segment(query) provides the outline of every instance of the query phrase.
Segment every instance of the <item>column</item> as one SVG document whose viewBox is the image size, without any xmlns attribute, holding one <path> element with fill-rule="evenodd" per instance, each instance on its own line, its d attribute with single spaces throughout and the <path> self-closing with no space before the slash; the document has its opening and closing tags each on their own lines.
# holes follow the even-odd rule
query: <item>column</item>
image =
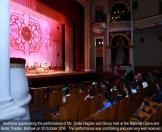
<svg viewBox="0 0 162 132">
<path fill-rule="evenodd" d="M 21 116 L 21 115 L 25 114 L 25 110 L 14 105 L 14 102 L 11 96 L 10 83 L 10 57 L 9 50 L 10 36 L 9 38 L 10 30 L 10 0 L 0 0 L 0 23 L 1 21 L 0 28 L 0 120 L 7 120 L 14 119 Z"/>
<path fill-rule="evenodd" d="M 110 44 L 110 37 L 109 39 L 110 35 L 109 36 L 110 32 L 110 16 L 111 14 L 109 12 L 109 5 L 108 0 L 107 1 L 106 5 L 107 9 L 106 7 L 107 11 L 106 10 L 107 14 L 107 26 L 106 37 L 107 35 L 106 46 L 105 44 L 106 48 L 106 58 L 107 56 L 106 63 L 106 72 L 112 72 L 112 70 L 110 66 L 111 64 L 111 50 L 110 46 L 111 42 Z"/>
<path fill-rule="evenodd" d="M 90 44 L 89 35 L 89 8 L 87 4 L 85 3 L 83 3 L 84 9 L 85 7 L 84 18 L 84 36 L 85 42 L 84 40 L 85 49 L 84 47 L 85 51 L 84 55 L 85 57 L 85 65 L 84 68 L 85 66 L 85 71 L 91 71 L 90 64 L 91 59 L 90 58 L 91 49 L 89 48 L 91 48 Z"/>
<path fill-rule="evenodd" d="M 131 43 L 132 47 L 130 47 L 130 58 L 131 70 L 134 70 L 134 52 L 133 54 L 134 50 L 133 52 L 134 48 L 133 40 L 134 42 L 133 37 L 133 28 L 134 28 L 133 24 L 134 26 L 133 22 L 133 18 L 132 5 L 132 0 L 130 0 L 130 6 L 131 18 L 131 22 L 130 20 L 131 26 Z"/>
<path fill-rule="evenodd" d="M 94 61 L 92 57 L 93 57 L 92 54 L 94 53 L 93 49 L 94 51 L 94 47 L 91 46 L 90 33 L 91 29 L 89 28 L 91 27 L 90 24 L 90 16 L 91 18 L 90 13 L 91 15 L 89 3 L 85 2 L 87 1 L 81 0 L 77 0 L 78 2 L 84 6 L 84 48 L 85 46 L 84 51 L 84 57 L 85 55 L 84 59 L 85 61 L 84 68 L 86 72 L 93 71 L 94 71 L 94 67 L 92 63 L 94 63 Z"/>
</svg>

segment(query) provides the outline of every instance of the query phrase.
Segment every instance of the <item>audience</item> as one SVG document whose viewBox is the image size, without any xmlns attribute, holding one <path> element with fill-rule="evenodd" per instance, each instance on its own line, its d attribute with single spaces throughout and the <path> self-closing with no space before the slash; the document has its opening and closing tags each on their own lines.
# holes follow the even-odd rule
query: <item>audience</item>
<svg viewBox="0 0 162 132">
<path fill-rule="evenodd" d="M 162 102 L 162 81 L 160 78 L 157 82 L 156 80 L 155 86 L 156 84 L 156 89 L 154 93 L 150 98 L 150 100 L 160 103 Z"/>
<path fill-rule="evenodd" d="M 103 107 L 96 112 L 100 112 L 108 108 L 122 99 L 127 98 L 131 95 L 129 94 L 134 94 L 138 92 L 144 88 L 146 88 L 150 85 L 149 84 L 153 82 L 158 78 L 162 77 L 160 73 L 160 75 L 156 73 L 151 73 L 151 72 L 147 74 L 135 73 L 132 71 L 128 72 L 128 73 L 120 71 L 120 77 L 118 73 L 117 77 L 116 75 L 111 76 L 109 79 L 97 80 L 93 80 L 89 86 L 88 87 L 88 92 L 86 96 L 84 97 L 84 101 L 95 98 L 96 95 L 103 95 L 105 99 L 103 102 Z M 162 79 L 158 79 L 160 80 L 156 81 L 156 90 L 153 95 L 149 98 L 147 98 L 147 99 L 158 102 L 158 103 L 162 102 Z M 67 102 L 67 97 L 71 96 L 70 88 L 66 84 L 62 90 L 64 91 L 64 95 L 62 98 L 62 102 L 65 103 Z M 77 85 L 79 93 L 83 93 L 85 92 L 85 85 L 86 87 L 88 86 L 83 84 L 85 83 L 83 82 L 79 82 Z M 141 105 L 137 112 L 141 110 L 144 106 L 148 105 L 146 101 L 143 101 Z"/>
<path fill-rule="evenodd" d="M 153 101 L 158 103 L 162 103 L 162 80 L 160 79 L 155 82 L 156 90 L 155 90 L 153 95 L 150 97 L 145 98 L 143 102 L 141 104 L 139 108 L 140 109 L 136 109 L 138 110 L 134 113 L 134 116 L 137 116 L 138 112 L 144 109 L 145 106 L 149 105 L 149 101 Z"/>
</svg>

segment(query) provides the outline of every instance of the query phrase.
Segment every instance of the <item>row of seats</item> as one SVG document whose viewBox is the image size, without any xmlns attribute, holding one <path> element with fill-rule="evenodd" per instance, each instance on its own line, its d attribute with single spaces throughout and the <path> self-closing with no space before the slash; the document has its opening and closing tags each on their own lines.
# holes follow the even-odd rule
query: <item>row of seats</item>
<svg viewBox="0 0 162 132">
<path fill-rule="evenodd" d="M 49 98 L 51 98 L 53 95 L 50 93 L 58 92 L 58 95 L 56 94 L 55 96 L 58 96 L 58 99 L 59 101 L 61 96 L 62 98 L 63 94 L 62 87 L 63 89 L 64 85 L 56 85 L 54 86 L 38 87 L 39 88 L 30 87 L 30 91 L 29 91 L 32 96 L 31 105 L 36 106 L 43 107 L 45 103 L 47 103 L 46 99 Z M 70 84 L 69 86 L 72 90 L 73 93 L 78 90 L 75 86 L 75 84 Z M 91 81 L 85 81 L 85 86 L 86 84 L 85 90 L 87 89 L 86 87 L 88 87 L 91 83 Z M 55 102 L 57 103 L 56 100 Z M 53 104 L 55 104 L 54 102 Z"/>
<path fill-rule="evenodd" d="M 31 88 L 31 93 L 33 94 L 32 98 L 32 102 L 38 106 L 42 107 L 43 110 L 44 108 L 45 113 L 46 114 L 44 114 L 47 120 L 81 120 L 90 118 L 94 118 L 94 120 L 123 120 L 125 119 L 138 108 L 143 98 L 149 95 L 150 95 L 150 91 L 152 91 L 151 86 L 148 88 L 144 89 L 140 92 L 136 94 L 132 94 L 129 98 L 126 98 L 118 102 L 114 105 L 110 107 L 110 108 L 99 113 L 95 112 L 102 107 L 102 103 L 104 99 L 105 98 L 101 95 L 96 96 L 95 98 L 90 100 L 84 101 L 84 97 L 86 96 L 88 92 L 87 90 L 90 85 L 91 85 L 91 81 L 87 81 L 84 89 L 85 89 L 83 93 L 78 93 L 78 88 L 74 85 L 73 84 L 69 86 L 71 89 L 71 96 L 68 97 L 66 104 L 63 105 L 62 102 L 63 93 L 62 88 L 64 86 L 56 86 L 46 87 L 38 89 Z"/>
<path fill-rule="evenodd" d="M 107 121 L 128 121 L 128 117 L 133 113 L 135 112 L 137 108 L 139 108 L 140 105 L 143 100 L 143 98 L 148 96 L 149 94 L 150 96 L 151 88 L 152 87 L 149 87 L 145 89 L 142 89 L 139 93 L 133 94 L 127 98 L 121 100 L 114 105 L 113 105 L 107 109 L 100 112 L 95 112 L 97 113 L 92 114 L 84 120 L 102 121 L 106 120 Z"/>
<path fill-rule="evenodd" d="M 96 96 L 92 99 L 84 100 L 85 96 L 87 95 L 88 91 L 86 90 L 82 93 L 78 92 L 78 88 L 71 88 L 71 96 L 68 97 L 66 103 L 67 104 L 62 104 L 62 97 L 63 95 L 61 91 L 58 91 L 50 92 L 49 98 L 46 99 L 45 106 L 45 116 L 47 120 L 81 120 L 87 117 L 91 114 L 95 112 L 102 107 L 102 103 L 104 99 L 105 98 L 101 95 L 98 95 Z M 57 111 L 51 111 L 52 108 L 57 108 L 58 106 L 59 110 Z"/>
<path fill-rule="evenodd" d="M 145 107 L 137 113 L 137 116 L 132 115 L 128 118 L 130 122 L 131 121 L 151 121 L 149 122 L 154 121 L 161 121 L 162 119 L 162 103 L 158 103 L 150 100 L 147 100 L 147 98 L 143 100 L 149 104 L 147 106 L 143 106 Z"/>
<path fill-rule="evenodd" d="M 91 114 L 95 112 L 96 111 L 101 108 L 99 104 L 101 104 L 100 100 L 101 101 L 100 97 L 95 97 L 94 99 L 83 101 L 79 103 L 73 104 L 69 103 L 71 104 L 66 104 L 62 106 L 60 106 L 59 111 L 59 113 L 51 112 L 46 112 L 45 116 L 47 120 L 82 120 L 87 117 Z"/>
<path fill-rule="evenodd" d="M 64 92 L 62 91 L 63 85 L 55 86 L 51 86 L 39 88 L 31 88 L 30 91 L 32 95 L 32 100 L 31 105 L 41 109 L 31 109 L 31 112 L 35 111 L 33 110 L 38 110 L 43 109 L 44 112 L 45 110 L 45 116 L 47 120 L 51 118 L 49 117 L 48 119 L 48 115 L 54 115 L 50 117 L 54 117 L 56 109 L 59 108 L 59 117 L 56 117 L 60 119 L 60 120 L 64 118 L 65 120 L 74 119 L 81 119 L 86 117 L 91 113 L 96 111 L 100 108 L 102 107 L 103 96 L 97 96 L 92 100 L 83 101 L 85 97 L 88 93 L 88 87 L 90 87 L 92 82 L 93 81 L 85 81 L 84 84 L 85 82 L 84 92 L 82 93 L 79 92 L 79 88 L 74 85 L 75 84 L 70 84 L 69 86 L 71 90 L 71 96 L 69 96 L 66 102 L 67 103 L 63 105 L 62 100 L 63 95 L 64 97 Z M 83 109 L 81 113 L 80 111 L 82 108 L 86 108 L 87 109 Z M 94 111 L 93 112 L 93 107 L 96 110 Z M 79 113 L 81 114 L 76 114 Z M 69 110 L 70 108 L 70 112 Z"/>
</svg>

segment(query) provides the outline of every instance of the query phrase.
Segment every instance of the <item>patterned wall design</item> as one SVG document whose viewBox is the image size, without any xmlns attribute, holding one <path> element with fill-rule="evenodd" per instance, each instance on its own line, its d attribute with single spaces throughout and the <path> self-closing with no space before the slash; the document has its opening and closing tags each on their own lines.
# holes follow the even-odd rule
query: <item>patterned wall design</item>
<svg viewBox="0 0 162 132">
<path fill-rule="evenodd" d="M 53 66 L 61 66 L 62 64 L 62 23 L 59 22 L 53 19 L 49 18 L 30 9 L 16 3 L 12 2 L 11 1 L 10 16 L 10 53 L 11 57 L 19 57 L 24 58 L 27 60 L 27 64 L 30 65 L 34 65 L 35 63 L 42 64 L 46 63 Z"/>
</svg>

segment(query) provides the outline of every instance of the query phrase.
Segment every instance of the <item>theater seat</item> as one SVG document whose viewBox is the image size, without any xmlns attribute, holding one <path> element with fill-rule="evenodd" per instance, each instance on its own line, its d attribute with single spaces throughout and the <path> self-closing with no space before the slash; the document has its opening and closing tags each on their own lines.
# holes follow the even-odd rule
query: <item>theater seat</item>
<svg viewBox="0 0 162 132">
<path fill-rule="evenodd" d="M 110 113 L 110 109 L 106 109 L 100 112 L 96 112 L 94 116 L 95 121 L 106 121 L 108 118 L 108 113 Z"/>
<path fill-rule="evenodd" d="M 141 121 L 148 121 L 151 116 L 151 115 L 143 111 L 141 111 L 137 113 L 137 118 Z"/>
<path fill-rule="evenodd" d="M 78 120 L 82 120 L 89 116 L 89 112 L 90 100 L 84 100 L 78 104 Z"/>
<path fill-rule="evenodd" d="M 49 111 L 54 108 L 59 107 L 62 103 L 62 99 L 63 93 L 61 91 L 57 91 L 53 90 L 54 91 L 49 92 L 48 96 L 45 101 L 45 106 L 44 106 L 46 111 Z"/>
<path fill-rule="evenodd" d="M 77 120 L 77 105 L 67 104 L 64 105 L 60 107 L 58 112 L 49 112 L 46 114 L 46 118 L 47 120 L 58 121 L 68 121 L 66 120 L 71 121 Z"/>
<path fill-rule="evenodd" d="M 147 113 L 151 115 L 155 113 L 156 113 L 156 108 L 154 108 L 150 106 L 145 106 L 143 110 Z"/>
<path fill-rule="evenodd" d="M 139 122 L 141 120 L 137 119 L 137 117 L 131 116 L 131 118 L 130 116 L 128 120 L 134 122 Z"/>
<path fill-rule="evenodd" d="M 162 104 L 152 101 L 150 101 L 149 104 L 149 106 L 152 106 L 153 108 L 157 108 L 161 106 Z"/>
</svg>

